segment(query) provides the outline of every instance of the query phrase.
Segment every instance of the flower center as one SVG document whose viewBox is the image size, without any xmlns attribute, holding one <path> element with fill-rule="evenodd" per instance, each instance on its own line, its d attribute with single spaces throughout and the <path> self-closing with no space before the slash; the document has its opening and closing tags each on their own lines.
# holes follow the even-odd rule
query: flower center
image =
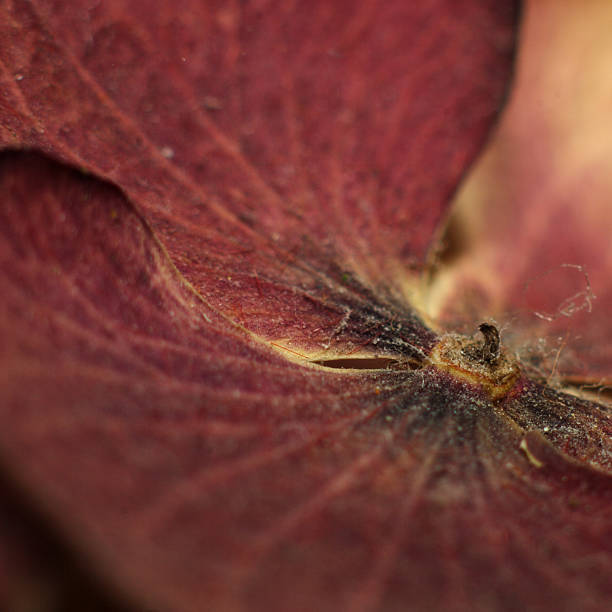
<svg viewBox="0 0 612 612">
<path fill-rule="evenodd" d="M 433 350 L 430 357 L 431 361 L 437 368 L 447 371 L 455 377 L 480 387 L 488 393 L 492 399 L 499 399 L 507 394 L 519 377 L 520 371 L 518 361 L 501 346 L 499 332 L 495 326 L 487 323 L 483 323 L 478 327 L 484 338 L 484 342 L 471 337 L 457 334 L 448 334 L 443 336 Z"/>
</svg>

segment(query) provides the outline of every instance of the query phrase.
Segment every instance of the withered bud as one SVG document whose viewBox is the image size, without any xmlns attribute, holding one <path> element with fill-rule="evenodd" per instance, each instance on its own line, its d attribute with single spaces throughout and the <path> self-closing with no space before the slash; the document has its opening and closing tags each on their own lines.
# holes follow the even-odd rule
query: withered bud
<svg viewBox="0 0 612 612">
<path fill-rule="evenodd" d="M 482 357 L 483 361 L 490 364 L 494 364 L 499 360 L 500 354 L 500 335 L 498 329 L 494 325 L 487 323 L 481 323 L 479 326 L 479 331 L 484 335 L 484 343 L 482 347 Z"/>
</svg>

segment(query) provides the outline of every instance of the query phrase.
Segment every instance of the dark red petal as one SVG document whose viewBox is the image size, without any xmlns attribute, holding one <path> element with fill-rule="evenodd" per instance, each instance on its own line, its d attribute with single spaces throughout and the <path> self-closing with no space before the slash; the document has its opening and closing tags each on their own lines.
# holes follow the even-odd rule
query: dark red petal
<svg viewBox="0 0 612 612">
<path fill-rule="evenodd" d="M 252 610 L 358 610 L 443 609 L 482 610 L 602 608 L 611 597 L 612 503 L 610 415 L 599 406 L 523 381 L 503 400 L 491 402 L 483 392 L 430 365 L 417 370 L 339 371 L 292 363 L 205 306 L 170 266 L 151 234 L 116 188 L 35 155 L 8 153 L 0 160 L 4 241 L 1 253 L 4 372 L 0 441 L 5 462 L 90 564 L 92 571 L 158 608 L 175 610 L 230 609 L 247 604 Z"/>
<path fill-rule="evenodd" d="M 329 497 L 323 493 L 333 481 L 331 500 L 348 490 L 365 469 L 382 465 L 390 439 L 385 428 L 360 428 L 383 410 L 397 392 L 404 398 L 406 371 L 346 373 L 290 361 L 204 305 L 171 266 L 150 233 L 117 189 L 33 154 L 5 153 L 0 161 L 0 184 L 4 195 L 1 250 L 4 371 L 1 444 L 6 465 L 18 480 L 25 483 L 66 535 L 95 563 L 96 572 L 127 588 L 146 601 L 167 603 L 170 609 L 201 610 L 204 601 L 218 600 L 221 607 L 256 586 L 244 575 L 238 590 L 232 582 L 257 566 L 250 556 L 263 555 L 292 534 L 291 523 L 299 525 L 303 502 L 312 495 L 314 513 L 324 510 Z M 330 540 L 320 552 L 350 560 L 340 542 Z M 262 576 L 257 581 L 261 605 L 277 585 Z M 345 596 L 354 589 L 355 576 L 347 571 L 337 594 Z M 304 582 L 298 590 L 325 605 L 326 596 Z M 318 563 L 304 568 L 316 573 Z M 432 334 L 422 329 L 425 341 Z"/>
<path fill-rule="evenodd" d="M 299 5 L 186 1 L 130 2 L 105 2 L 92 7 L 87 2 L 13 1 L 3 7 L 0 53 L 3 69 L 3 142 L 41 147 L 117 183 L 146 218 L 180 271 L 213 306 L 260 335 L 302 345 L 305 334 L 320 349 L 329 345 L 347 312 L 327 298 L 329 284 L 351 284 L 353 274 L 374 288 L 383 283 L 403 300 L 414 269 L 421 266 L 433 232 L 462 173 L 481 146 L 505 92 L 512 58 L 514 3 L 460 1 L 353 3 L 305 2 Z M 330 329 L 326 302 L 336 320 Z M 309 320 L 306 334 L 299 321 Z"/>
<path fill-rule="evenodd" d="M 87 562 L 90 572 L 128 591 L 140 603 L 175 611 L 248 608 L 259 610 L 596 609 L 611 599 L 610 415 L 601 406 L 565 396 L 520 378 L 508 395 L 493 401 L 484 390 L 450 375 L 425 358 L 437 340 L 403 299 L 411 265 L 418 268 L 449 194 L 483 137 L 501 96 L 510 62 L 511 14 L 498 3 L 432 3 L 437 19 L 419 19 L 424 3 L 364 5 L 353 18 L 345 6 L 309 3 L 301 14 L 271 5 L 147 4 L 104 3 L 88 10 L 63 4 L 14 2 L 3 10 L 3 142 L 36 145 L 111 180 L 122 189 L 39 155 L 7 152 L 0 159 L 1 216 L 0 271 L 3 380 L 0 439 L 3 463 Z M 348 371 L 321 367 L 304 359 L 347 354 L 396 359 L 395 369 Z"/>
</svg>

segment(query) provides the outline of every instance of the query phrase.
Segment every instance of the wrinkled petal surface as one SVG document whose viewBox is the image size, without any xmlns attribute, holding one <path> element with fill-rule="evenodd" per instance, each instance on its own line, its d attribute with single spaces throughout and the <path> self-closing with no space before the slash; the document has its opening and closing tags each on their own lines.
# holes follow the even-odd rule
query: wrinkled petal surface
<svg viewBox="0 0 612 612">
<path fill-rule="evenodd" d="M 307 2 L 296 4 L 176 1 L 133 2 L 128 13 L 124 2 L 86 3 L 14 0 L 4 8 L 2 39 L 3 142 L 40 147 L 118 184 L 149 223 L 180 271 L 210 304 L 263 337 L 287 339 L 302 346 L 306 335 L 318 349 L 328 346 L 335 326 L 346 326 L 347 311 L 326 298 L 329 285 L 358 274 L 361 283 L 384 287 L 402 299 L 412 269 L 421 267 L 434 230 L 461 175 L 482 144 L 506 90 L 513 47 L 513 3 L 433 1 L 411 5 L 404 2 L 327 3 Z"/>
<path fill-rule="evenodd" d="M 609 580 L 612 550 L 610 414 L 603 406 L 565 395 L 520 375 L 510 392 L 493 400 L 484 389 L 441 368 L 430 358 L 439 339 L 406 300 L 457 182 L 481 146 L 505 93 L 512 62 L 514 6 L 488 2 L 251 4 L 178 2 L 122 3 L 13 2 L 0 8 L 1 112 L 0 205 L 0 305 L 2 384 L 0 450 L 3 465 L 96 576 L 136 606 L 175 611 L 226 610 L 553 610 L 598 609 L 612 596 Z M 342 370 L 314 362 L 359 356 L 387 360 L 390 367 Z M 36 147 L 50 156 L 15 149 Z"/>
</svg>

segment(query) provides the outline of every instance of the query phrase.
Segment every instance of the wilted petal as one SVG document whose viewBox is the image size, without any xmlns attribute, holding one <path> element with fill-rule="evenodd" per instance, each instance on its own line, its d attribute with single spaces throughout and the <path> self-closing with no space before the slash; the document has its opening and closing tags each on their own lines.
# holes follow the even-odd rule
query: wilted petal
<svg viewBox="0 0 612 612">
<path fill-rule="evenodd" d="M 350 306 L 339 308 L 327 297 L 330 285 L 353 283 L 353 274 L 372 286 L 384 285 L 402 299 L 414 269 L 420 268 L 435 228 L 463 170 L 481 146 L 505 92 L 513 47 L 513 3 L 478 2 L 382 3 L 306 3 L 292 7 L 261 2 L 244 5 L 195 1 L 131 3 L 129 13 L 123 3 L 14 2 L 4 8 L 3 47 L 4 143 L 41 147 L 117 183 L 145 217 L 181 272 L 213 306 L 262 336 L 327 346 Z M 307 333 L 299 322 L 309 319 Z"/>
<path fill-rule="evenodd" d="M 13 2 L 3 9 L 3 143 L 41 148 L 96 174 L 96 178 L 36 153 L 5 152 L 0 160 L 3 371 L 0 444 L 5 469 L 23 486 L 98 577 L 121 588 L 140 603 L 172 610 L 502 609 L 599 607 L 610 598 L 610 421 L 603 407 L 558 393 L 517 375 L 499 396 L 438 359 L 439 341 L 403 299 L 458 178 L 478 148 L 499 103 L 510 68 L 512 14 L 497 2 L 361 5 L 354 16 L 338 5 L 309 3 L 295 12 L 276 5 L 133 4 L 106 2 L 88 10 L 63 4 Z M 344 371 L 312 363 L 313 359 L 384 356 L 391 368 Z"/>
</svg>

